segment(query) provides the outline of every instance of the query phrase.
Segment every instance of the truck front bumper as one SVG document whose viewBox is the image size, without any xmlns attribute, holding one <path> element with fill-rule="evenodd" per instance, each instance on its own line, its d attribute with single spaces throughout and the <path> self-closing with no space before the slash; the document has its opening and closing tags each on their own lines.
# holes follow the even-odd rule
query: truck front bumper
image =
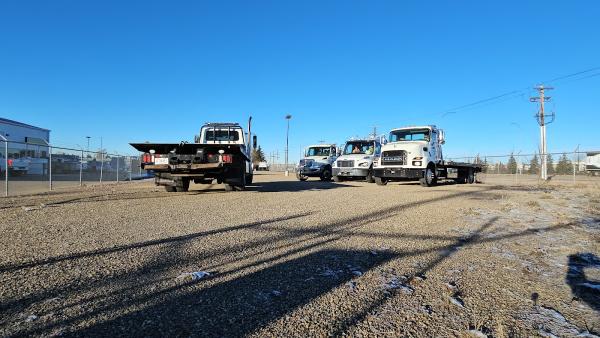
<svg viewBox="0 0 600 338">
<path fill-rule="evenodd" d="M 297 171 L 300 175 L 311 177 L 316 177 L 320 176 L 322 172 L 324 167 L 299 167 L 298 166 Z"/>
<path fill-rule="evenodd" d="M 374 177 L 380 177 L 388 179 L 418 179 L 423 177 L 424 169 L 416 168 L 374 168 Z"/>
<path fill-rule="evenodd" d="M 335 176 L 350 177 L 365 177 L 368 175 L 369 169 L 363 168 L 343 168 L 345 167 L 339 168 L 333 168 L 333 175 Z"/>
</svg>

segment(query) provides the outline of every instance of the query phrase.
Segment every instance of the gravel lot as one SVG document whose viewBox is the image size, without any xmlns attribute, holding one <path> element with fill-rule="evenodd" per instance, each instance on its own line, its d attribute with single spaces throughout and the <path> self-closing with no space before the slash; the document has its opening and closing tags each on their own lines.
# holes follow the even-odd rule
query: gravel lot
<svg viewBox="0 0 600 338">
<path fill-rule="evenodd" d="M 196 190 L 186 193 L 168 193 L 148 182 L 108 185 L 52 194 L 1 199 L 0 276 L 0 336 L 74 336 L 351 336 L 554 336 L 599 335 L 600 329 L 600 190 L 596 184 L 580 185 L 497 185 L 490 181 L 473 185 L 442 185 L 427 189 L 414 184 L 392 184 L 382 187 L 361 182 L 326 183 L 313 180 L 298 182 L 277 174 L 255 175 L 256 184 L 244 192 L 225 193 L 222 186 L 193 186 Z M 185 272 L 206 271 L 211 275 L 195 281 Z"/>
</svg>

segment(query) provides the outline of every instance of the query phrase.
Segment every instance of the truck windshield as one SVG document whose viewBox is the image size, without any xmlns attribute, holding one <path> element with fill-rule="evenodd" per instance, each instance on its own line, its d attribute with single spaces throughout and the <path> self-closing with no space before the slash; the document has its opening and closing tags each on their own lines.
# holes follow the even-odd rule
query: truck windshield
<svg viewBox="0 0 600 338">
<path fill-rule="evenodd" d="M 212 129 L 210 129 L 205 132 L 205 137 L 206 141 L 238 141 L 239 139 L 239 134 L 238 129 L 225 130 L 221 129 L 216 130 Z"/>
<path fill-rule="evenodd" d="M 430 129 L 410 129 L 408 130 L 402 130 L 392 131 L 390 134 L 390 142 L 409 141 L 430 141 Z"/>
<path fill-rule="evenodd" d="M 307 157 L 312 156 L 329 156 L 330 154 L 330 148 L 328 147 L 311 147 L 306 151 L 306 155 Z"/>
<path fill-rule="evenodd" d="M 351 142 L 347 142 L 345 146 L 343 154 L 345 155 L 352 154 L 363 154 L 372 155 L 374 151 L 374 147 L 373 142 L 358 141 L 355 141 Z"/>
</svg>

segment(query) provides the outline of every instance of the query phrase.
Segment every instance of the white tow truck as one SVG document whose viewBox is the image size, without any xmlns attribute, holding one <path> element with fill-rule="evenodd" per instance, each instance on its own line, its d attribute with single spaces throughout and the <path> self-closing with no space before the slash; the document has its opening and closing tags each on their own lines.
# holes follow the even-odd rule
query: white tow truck
<svg viewBox="0 0 600 338">
<path fill-rule="evenodd" d="M 310 177 L 318 177 L 323 181 L 330 181 L 332 177 L 332 165 L 337 157 L 337 149 L 336 144 L 319 144 L 307 147 L 304 158 L 300 159 L 299 163 L 296 169 L 296 177 L 301 181 L 306 181 Z"/>
<path fill-rule="evenodd" d="M 377 139 L 351 139 L 346 142 L 341 155 L 336 160 L 333 164 L 333 178 L 335 182 L 340 182 L 346 179 L 357 178 L 361 178 L 370 183 L 374 183 L 373 168 L 373 159 L 380 156 L 381 144 Z"/>
<path fill-rule="evenodd" d="M 452 179 L 458 183 L 474 183 L 476 174 L 482 170 L 482 166 L 478 164 L 451 162 L 444 161 L 442 153 L 442 146 L 445 142 L 444 131 L 432 125 L 414 126 L 392 129 L 389 135 L 388 142 L 382 146 L 381 154 L 374 162 L 374 170 L 375 182 L 379 185 L 385 185 L 390 181 L 419 180 L 422 186 L 428 187 L 436 185 L 439 178 Z"/>
<path fill-rule="evenodd" d="M 251 134 L 251 117 L 248 122 L 247 132 L 237 123 L 206 123 L 201 128 L 199 136 L 195 137 L 195 143 L 182 142 L 178 143 L 130 143 L 134 148 L 143 153 L 141 167 L 145 170 L 152 170 L 155 175 L 155 184 L 164 186 L 168 192 L 183 192 L 188 191 L 190 182 L 202 184 L 212 184 L 215 179 L 218 184 L 224 183 L 226 191 L 244 190 L 246 185 L 251 184 L 253 179 L 252 150 L 256 148 L 257 138 Z"/>
</svg>

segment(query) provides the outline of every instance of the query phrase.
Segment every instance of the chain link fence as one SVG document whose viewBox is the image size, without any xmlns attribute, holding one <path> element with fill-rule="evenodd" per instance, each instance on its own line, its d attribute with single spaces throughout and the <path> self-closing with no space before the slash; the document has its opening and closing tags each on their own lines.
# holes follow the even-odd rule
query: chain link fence
<svg viewBox="0 0 600 338">
<path fill-rule="evenodd" d="M 446 158 L 447 161 L 475 163 L 481 164 L 485 167 L 479 176 L 482 181 L 513 184 L 526 183 L 538 183 L 542 182 L 540 175 L 542 157 L 537 153 L 530 154 L 515 153 L 500 155 L 481 155 Z M 548 177 L 550 182 L 569 183 L 592 183 L 596 185 L 600 184 L 600 151 L 576 151 L 572 152 L 556 152 L 547 154 Z"/>
<path fill-rule="evenodd" d="M 9 196 L 37 193 L 93 184 L 112 183 L 124 182 L 146 177 L 149 173 L 140 169 L 140 156 L 112 154 L 107 152 L 101 151 L 96 152 L 55 146 L 48 144 L 31 143 L 0 140 L 0 179 L 4 184 L 2 195 Z"/>
</svg>

